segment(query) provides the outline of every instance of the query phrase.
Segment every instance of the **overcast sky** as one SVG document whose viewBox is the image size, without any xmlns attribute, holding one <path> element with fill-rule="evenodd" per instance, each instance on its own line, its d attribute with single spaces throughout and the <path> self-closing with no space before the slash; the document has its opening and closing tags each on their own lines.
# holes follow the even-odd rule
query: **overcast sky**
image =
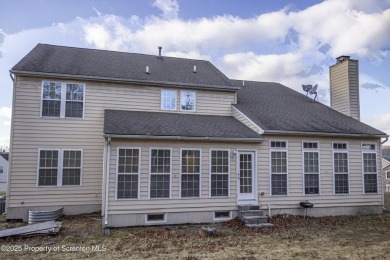
<svg viewBox="0 0 390 260">
<path fill-rule="evenodd" d="M 0 145 L 8 144 L 10 128 L 12 100 L 12 82 L 9 76 L 9 70 L 38 43 L 115 50 L 138 53 L 157 54 L 157 46 L 163 46 L 163 55 L 209 60 L 230 78 L 263 81 L 279 82 L 300 92 L 302 84 L 319 84 L 320 102 L 329 104 L 329 66 L 335 64 L 335 58 L 341 55 L 348 55 L 359 60 L 360 74 L 361 115 L 362 121 L 390 134 L 390 0 L 330 0 L 326 1 L 306 0 L 277 0 L 269 1 L 247 0 L 118 0 L 114 1 L 100 0 L 34 0 L 2 0 L 0 12 Z"/>
</svg>

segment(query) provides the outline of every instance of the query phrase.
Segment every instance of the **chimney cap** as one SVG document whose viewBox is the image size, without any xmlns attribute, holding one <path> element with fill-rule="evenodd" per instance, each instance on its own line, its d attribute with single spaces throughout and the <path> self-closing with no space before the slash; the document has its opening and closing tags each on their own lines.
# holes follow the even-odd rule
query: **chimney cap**
<svg viewBox="0 0 390 260">
<path fill-rule="evenodd" d="M 351 57 L 346 55 L 342 55 L 336 58 L 337 62 L 337 63 L 341 62 L 345 60 L 349 60 L 350 58 Z"/>
</svg>

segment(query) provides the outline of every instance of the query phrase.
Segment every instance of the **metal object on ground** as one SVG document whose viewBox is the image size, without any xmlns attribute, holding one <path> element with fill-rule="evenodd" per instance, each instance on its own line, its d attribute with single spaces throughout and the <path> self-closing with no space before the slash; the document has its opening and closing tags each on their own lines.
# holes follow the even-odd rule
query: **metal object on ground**
<svg viewBox="0 0 390 260">
<path fill-rule="evenodd" d="M 0 238 L 2 237 L 17 236 L 32 236 L 36 235 L 53 234 L 57 234 L 61 228 L 62 224 L 61 222 L 49 221 L 48 222 L 40 223 L 32 225 L 24 226 L 0 231 Z"/>
<path fill-rule="evenodd" d="M 43 222 L 54 220 L 57 220 L 62 214 L 63 216 L 63 208 L 59 208 L 55 210 L 39 211 L 29 211 L 28 222 L 29 224 L 33 224 Z"/>
</svg>

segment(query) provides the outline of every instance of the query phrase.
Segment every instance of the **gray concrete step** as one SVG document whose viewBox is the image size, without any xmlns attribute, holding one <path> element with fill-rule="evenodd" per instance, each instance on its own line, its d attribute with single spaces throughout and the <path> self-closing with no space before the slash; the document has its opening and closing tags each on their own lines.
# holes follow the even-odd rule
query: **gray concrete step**
<svg viewBox="0 0 390 260">
<path fill-rule="evenodd" d="M 264 216 L 265 214 L 264 215 L 264 210 L 242 210 L 244 211 L 240 211 L 242 217 L 243 216 Z"/>
<path fill-rule="evenodd" d="M 243 206 L 238 206 L 238 210 L 241 211 L 256 210 L 260 210 L 260 206 L 256 205 L 247 205 Z"/>
<path fill-rule="evenodd" d="M 253 228 L 268 228 L 273 227 L 276 225 L 269 223 L 262 223 L 258 224 L 246 224 L 246 227 Z"/>
<path fill-rule="evenodd" d="M 268 219 L 268 217 L 266 216 L 243 216 L 242 219 L 246 224 L 256 224 L 267 223 Z"/>
</svg>

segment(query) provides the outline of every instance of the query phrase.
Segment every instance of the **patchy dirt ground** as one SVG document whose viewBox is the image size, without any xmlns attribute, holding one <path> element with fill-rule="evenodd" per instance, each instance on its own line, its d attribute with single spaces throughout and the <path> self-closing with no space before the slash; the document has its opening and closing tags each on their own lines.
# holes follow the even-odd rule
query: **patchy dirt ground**
<svg viewBox="0 0 390 260">
<path fill-rule="evenodd" d="M 327 217 L 319 218 L 276 215 L 270 221 L 275 224 L 275 228 L 257 229 L 246 228 L 237 218 L 226 223 L 210 225 L 217 227 L 217 237 L 201 237 L 198 232 L 203 225 L 192 225 L 161 227 L 113 228 L 110 236 L 102 236 L 100 215 L 96 213 L 62 218 L 63 228 L 57 236 L 47 236 L 23 238 L 12 238 L 0 239 L 1 254 L 0 259 L 82 259 L 86 258 L 101 259 L 198 259 L 389 259 L 390 253 L 390 214 L 371 216 L 347 217 Z M 18 226 L 23 224 L 6 223 L 0 221 L 0 229 Z"/>
</svg>

